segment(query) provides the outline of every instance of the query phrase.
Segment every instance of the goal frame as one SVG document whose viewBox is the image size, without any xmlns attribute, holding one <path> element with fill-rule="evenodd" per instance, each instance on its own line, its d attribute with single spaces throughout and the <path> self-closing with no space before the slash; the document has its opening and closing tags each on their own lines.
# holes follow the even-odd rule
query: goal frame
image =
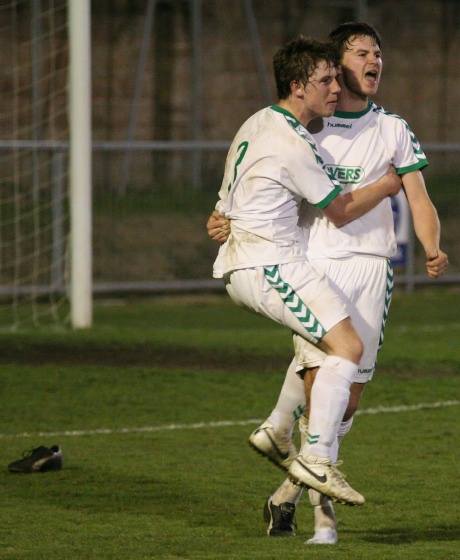
<svg viewBox="0 0 460 560">
<path fill-rule="evenodd" d="M 90 0 L 68 0 L 69 60 L 69 122 L 70 126 L 69 147 L 69 185 L 70 207 L 70 288 L 69 292 L 71 323 L 74 329 L 88 328 L 92 326 L 92 183 L 91 175 L 92 163 L 91 104 L 91 17 Z"/>
</svg>

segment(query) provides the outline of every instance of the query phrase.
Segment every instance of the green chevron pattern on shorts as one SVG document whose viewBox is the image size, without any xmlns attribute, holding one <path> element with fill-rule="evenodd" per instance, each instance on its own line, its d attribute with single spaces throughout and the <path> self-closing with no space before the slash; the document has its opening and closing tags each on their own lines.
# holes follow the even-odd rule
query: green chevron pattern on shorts
<svg viewBox="0 0 460 560">
<path fill-rule="evenodd" d="M 379 340 L 378 350 L 380 350 L 384 340 L 384 334 L 389 310 L 392 298 L 393 289 L 394 285 L 394 281 L 393 268 L 391 263 L 388 259 L 387 270 L 387 276 L 385 296 L 384 312 L 383 313 L 381 329 Z"/>
<path fill-rule="evenodd" d="M 276 289 L 282 299 L 296 317 L 307 331 L 316 341 L 320 341 L 326 333 L 326 331 L 316 318 L 296 293 L 294 289 L 287 283 L 283 281 L 280 274 L 278 265 L 273 266 L 264 267 L 265 276 L 270 285 Z"/>
</svg>

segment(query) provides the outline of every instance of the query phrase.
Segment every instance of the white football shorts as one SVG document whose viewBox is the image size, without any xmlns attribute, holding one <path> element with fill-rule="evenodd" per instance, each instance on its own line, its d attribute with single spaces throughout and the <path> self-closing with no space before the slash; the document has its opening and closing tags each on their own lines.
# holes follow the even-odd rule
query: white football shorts
<svg viewBox="0 0 460 560">
<path fill-rule="evenodd" d="M 383 342 L 385 325 L 391 300 L 393 285 L 393 271 L 390 261 L 384 258 L 361 256 L 356 256 L 345 259 L 316 259 L 310 262 L 317 270 L 326 274 L 332 288 L 345 303 L 349 315 L 356 330 L 364 345 L 364 352 L 354 382 L 364 383 L 372 379 L 376 366 L 377 354 Z M 300 369 L 318 367 L 327 355 L 320 349 L 294 334 L 294 345 L 296 357 Z"/>
<path fill-rule="evenodd" d="M 316 344 L 336 324 L 346 318 L 348 314 L 346 307 L 339 294 L 331 288 L 328 281 L 322 272 L 315 270 L 307 261 L 299 261 L 272 266 L 238 269 L 224 275 L 227 291 L 232 300 L 239 306 L 286 326 L 306 340 Z"/>
</svg>

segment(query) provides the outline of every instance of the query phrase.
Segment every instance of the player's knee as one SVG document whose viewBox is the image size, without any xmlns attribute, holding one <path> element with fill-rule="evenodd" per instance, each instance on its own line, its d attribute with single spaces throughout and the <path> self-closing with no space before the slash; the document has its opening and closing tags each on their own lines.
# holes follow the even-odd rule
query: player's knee
<svg viewBox="0 0 460 560">
<path fill-rule="evenodd" d="M 364 351 L 364 347 L 362 342 L 360 338 L 356 333 L 353 337 L 353 339 L 350 343 L 350 351 L 353 357 L 352 361 L 356 363 L 360 361 Z"/>
<path fill-rule="evenodd" d="M 322 344 L 322 348 L 328 355 L 336 355 L 358 364 L 362 356 L 364 349 L 362 341 L 353 327 L 349 319 L 349 317 L 332 328 L 323 339 Z"/>
<path fill-rule="evenodd" d="M 341 339 L 335 350 L 336 355 L 340 356 L 356 364 L 358 364 L 362 356 L 364 349 L 363 344 L 361 340 L 357 334 L 349 332 L 345 337 Z"/>
</svg>

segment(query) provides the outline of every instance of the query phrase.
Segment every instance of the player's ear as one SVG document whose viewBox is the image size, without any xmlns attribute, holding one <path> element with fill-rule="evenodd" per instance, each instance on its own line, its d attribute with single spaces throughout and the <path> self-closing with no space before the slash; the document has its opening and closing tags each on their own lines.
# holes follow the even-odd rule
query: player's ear
<svg viewBox="0 0 460 560">
<path fill-rule="evenodd" d="M 298 97 L 303 98 L 304 91 L 301 84 L 296 80 L 292 80 L 290 83 L 291 94 L 296 97 Z"/>
</svg>

